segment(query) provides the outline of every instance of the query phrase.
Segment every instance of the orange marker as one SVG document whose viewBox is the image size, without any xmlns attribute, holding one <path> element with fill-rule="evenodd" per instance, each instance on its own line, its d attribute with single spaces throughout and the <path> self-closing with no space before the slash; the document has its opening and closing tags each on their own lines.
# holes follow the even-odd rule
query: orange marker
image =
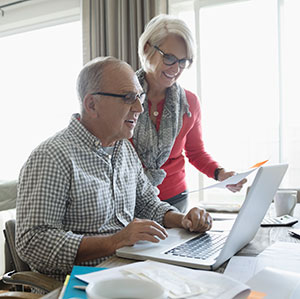
<svg viewBox="0 0 300 299">
<path fill-rule="evenodd" d="M 265 297 L 266 295 L 265 293 L 254 291 L 250 291 L 252 292 L 248 295 L 247 299 L 261 299 Z"/>
<path fill-rule="evenodd" d="M 251 167 L 249 168 L 256 168 L 261 166 L 270 160 L 265 160 L 265 161 L 257 163 Z"/>
</svg>

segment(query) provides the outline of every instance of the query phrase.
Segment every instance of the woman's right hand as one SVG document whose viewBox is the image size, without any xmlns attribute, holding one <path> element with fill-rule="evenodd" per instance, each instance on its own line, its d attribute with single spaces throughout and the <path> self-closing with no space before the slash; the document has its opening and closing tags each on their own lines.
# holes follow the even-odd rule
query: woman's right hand
<svg viewBox="0 0 300 299">
<path fill-rule="evenodd" d="M 236 184 L 231 184 L 226 186 L 229 190 L 235 193 L 236 192 L 240 191 L 245 183 L 247 182 L 247 179 L 245 178 Z M 234 171 L 231 171 L 227 172 L 223 169 L 221 169 L 218 175 L 218 180 L 221 181 L 222 181 L 236 174 Z"/>
</svg>

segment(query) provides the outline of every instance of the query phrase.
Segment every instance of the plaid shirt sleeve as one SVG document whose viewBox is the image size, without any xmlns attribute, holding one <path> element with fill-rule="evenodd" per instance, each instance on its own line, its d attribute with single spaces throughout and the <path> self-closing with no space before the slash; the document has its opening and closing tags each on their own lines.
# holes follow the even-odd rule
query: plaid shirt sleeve
<svg viewBox="0 0 300 299">
<path fill-rule="evenodd" d="M 135 217 L 143 219 L 149 219 L 154 220 L 160 224 L 164 226 L 164 215 L 169 211 L 177 211 L 179 210 L 169 204 L 169 203 L 161 201 L 158 196 L 159 192 L 158 188 L 154 187 L 149 180 L 145 174 L 141 163 L 135 151 L 132 155 L 134 158 L 135 154 L 139 165 L 139 172 L 137 176 L 138 181 L 137 184 L 136 205 L 135 208 Z"/>
<path fill-rule="evenodd" d="M 68 175 L 48 153 L 43 151 L 36 151 L 30 158 L 21 172 L 20 181 L 18 190 L 17 213 L 17 230 L 16 247 L 20 257 L 26 261 L 34 268 L 40 270 L 45 273 L 50 272 L 54 274 L 58 268 L 63 272 L 67 273 L 71 271 L 81 240 L 83 236 L 62 229 L 64 216 L 67 204 L 68 180 Z"/>
</svg>

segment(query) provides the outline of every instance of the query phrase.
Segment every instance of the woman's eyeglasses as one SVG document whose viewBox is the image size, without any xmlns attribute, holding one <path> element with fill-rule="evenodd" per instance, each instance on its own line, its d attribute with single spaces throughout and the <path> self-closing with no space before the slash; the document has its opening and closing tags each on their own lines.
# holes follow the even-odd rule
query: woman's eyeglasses
<svg viewBox="0 0 300 299">
<path fill-rule="evenodd" d="M 173 65 L 178 62 L 179 66 L 181 69 L 188 68 L 192 63 L 192 59 L 182 58 L 184 59 L 179 59 L 175 56 L 171 54 L 167 54 L 162 51 L 159 47 L 155 46 L 153 46 L 163 57 L 163 62 L 164 64 L 169 66 Z"/>
<path fill-rule="evenodd" d="M 127 104 L 134 104 L 137 100 L 137 99 L 139 100 L 141 104 L 143 104 L 146 96 L 145 92 L 143 92 L 140 94 L 139 94 L 132 92 L 129 93 L 124 95 L 120 94 L 109 93 L 103 92 L 93 92 L 95 93 L 91 93 L 91 95 L 98 95 L 109 96 L 114 97 L 123 98 L 124 102 Z"/>
</svg>

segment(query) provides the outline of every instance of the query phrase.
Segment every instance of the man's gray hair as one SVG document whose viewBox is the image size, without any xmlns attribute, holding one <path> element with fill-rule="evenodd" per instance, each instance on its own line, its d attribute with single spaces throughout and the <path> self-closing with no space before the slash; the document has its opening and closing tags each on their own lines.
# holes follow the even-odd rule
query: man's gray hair
<svg viewBox="0 0 300 299">
<path fill-rule="evenodd" d="M 83 111 L 83 101 L 86 95 L 94 92 L 101 91 L 103 78 L 105 71 L 106 66 L 116 67 L 120 67 L 123 65 L 129 65 L 123 61 L 111 56 L 106 57 L 98 57 L 86 63 L 80 72 L 77 79 L 77 92 L 81 107 L 81 111 Z"/>
<path fill-rule="evenodd" d="M 150 21 L 146 26 L 144 31 L 139 39 L 138 52 L 141 64 L 143 69 L 147 72 L 149 69 L 149 63 L 156 50 L 152 47 L 145 54 L 145 47 L 147 43 L 151 46 L 158 46 L 159 47 L 170 34 L 174 34 L 182 38 L 186 44 L 187 50 L 187 59 L 194 59 L 195 54 L 194 45 L 194 40 L 191 32 L 184 21 L 173 16 L 164 14 L 160 14 L 152 19 Z"/>
</svg>

